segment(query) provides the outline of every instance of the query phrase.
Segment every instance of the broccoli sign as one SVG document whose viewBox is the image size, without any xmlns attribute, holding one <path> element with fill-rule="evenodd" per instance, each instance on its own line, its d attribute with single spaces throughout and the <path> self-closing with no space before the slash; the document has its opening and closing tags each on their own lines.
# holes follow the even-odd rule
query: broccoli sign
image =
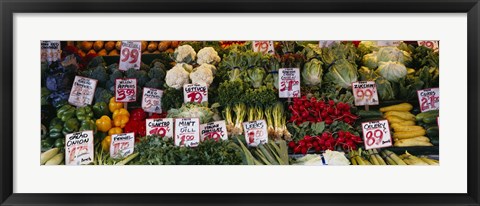
<svg viewBox="0 0 480 206">
<path fill-rule="evenodd" d="M 95 91 L 97 83 L 97 80 L 79 76 L 75 76 L 75 77 L 70 94 L 68 101 L 71 104 L 80 107 L 92 104 L 93 98 Z"/>
<path fill-rule="evenodd" d="M 125 71 L 131 68 L 133 68 L 137 70 L 140 69 L 141 61 L 141 42 L 139 41 L 122 41 L 122 43 L 120 55 L 119 70 L 121 70 Z"/>
</svg>

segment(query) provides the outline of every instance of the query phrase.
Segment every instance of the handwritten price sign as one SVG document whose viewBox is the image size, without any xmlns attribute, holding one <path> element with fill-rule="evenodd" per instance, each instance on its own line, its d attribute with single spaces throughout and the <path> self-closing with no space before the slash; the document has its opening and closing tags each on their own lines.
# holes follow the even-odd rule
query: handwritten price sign
<svg viewBox="0 0 480 206">
<path fill-rule="evenodd" d="M 60 45 L 60 41 L 41 41 L 41 60 L 42 62 L 45 61 L 51 62 L 56 61 L 61 59 L 61 52 Z"/>
<path fill-rule="evenodd" d="M 135 137 L 133 131 L 132 133 L 128 133 L 114 134 L 111 136 L 110 155 L 111 157 L 116 159 L 123 158 L 133 153 L 134 149 L 134 145 Z"/>
<path fill-rule="evenodd" d="M 358 82 L 353 82 L 352 85 L 355 103 L 356 106 L 371 105 L 378 105 L 379 103 L 378 95 L 377 91 L 376 84 L 374 81 L 362 81 Z"/>
<path fill-rule="evenodd" d="M 299 68 L 282 68 L 278 70 L 280 71 L 278 76 L 280 89 L 279 87 L 279 97 L 282 98 L 300 97 L 300 72 Z"/>
<path fill-rule="evenodd" d="M 439 110 L 439 88 L 428 88 L 430 89 L 418 90 L 417 89 L 417 93 L 421 112 L 424 112 L 432 110 Z"/>
<path fill-rule="evenodd" d="M 174 141 L 176 146 L 197 147 L 200 141 L 199 129 L 200 131 L 200 123 L 199 118 L 179 118 L 175 119 L 175 128 Z"/>
<path fill-rule="evenodd" d="M 387 147 L 392 146 L 392 142 L 391 135 L 388 122 L 387 120 L 378 120 L 380 121 L 376 121 L 366 122 L 362 123 L 363 137 L 364 139 L 365 149 L 370 149 Z"/>
<path fill-rule="evenodd" d="M 118 102 L 134 102 L 136 101 L 137 85 L 137 80 L 135 79 L 116 79 L 115 82 L 115 101 Z"/>
<path fill-rule="evenodd" d="M 198 103 L 207 102 L 208 100 L 208 87 L 205 85 L 191 84 L 187 84 L 183 86 L 184 92 L 184 102 L 187 103 L 193 102 Z"/>
<path fill-rule="evenodd" d="M 173 137 L 173 119 L 171 118 L 161 118 L 157 119 L 147 119 L 146 122 L 146 134 L 149 135 L 158 135 L 161 137 L 166 137 L 170 138 Z"/>
<path fill-rule="evenodd" d="M 142 109 L 147 112 L 158 113 L 162 113 L 161 104 L 161 98 L 163 94 L 163 91 L 158 89 L 144 87 L 143 89 L 142 104 Z"/>
<path fill-rule="evenodd" d="M 252 41 L 252 47 L 254 52 L 260 52 L 264 54 L 274 54 L 274 45 L 273 41 Z"/>
<path fill-rule="evenodd" d="M 245 138 L 248 146 L 252 146 L 255 147 L 261 144 L 264 144 L 268 142 L 267 124 L 266 124 L 265 120 L 255 120 L 257 121 L 243 122 Z"/>
<path fill-rule="evenodd" d="M 133 68 L 137 70 L 140 69 L 141 61 L 141 42 L 139 41 L 122 41 L 122 43 L 120 55 L 119 70 L 121 70 L 125 71 L 131 68 Z"/>
<path fill-rule="evenodd" d="M 200 132 L 201 141 L 203 141 L 206 139 L 213 139 L 217 141 L 220 140 L 227 140 L 228 138 L 225 121 L 214 121 L 216 122 L 212 122 L 205 124 L 200 125 L 200 129 L 201 133 Z"/>
<path fill-rule="evenodd" d="M 68 101 L 71 104 L 80 107 L 93 104 L 92 103 L 97 83 L 97 80 L 83 77 L 79 76 L 75 76 L 75 77 L 70 94 Z"/>
<path fill-rule="evenodd" d="M 93 131 L 84 131 L 80 132 L 72 133 L 66 135 L 65 140 L 66 144 L 65 145 L 65 165 L 84 165 L 88 164 L 93 161 L 94 155 L 93 135 Z"/>
<path fill-rule="evenodd" d="M 419 47 L 420 46 L 424 46 L 432 49 L 436 52 L 438 52 L 439 46 L 439 45 L 438 41 L 417 41 Z"/>
</svg>

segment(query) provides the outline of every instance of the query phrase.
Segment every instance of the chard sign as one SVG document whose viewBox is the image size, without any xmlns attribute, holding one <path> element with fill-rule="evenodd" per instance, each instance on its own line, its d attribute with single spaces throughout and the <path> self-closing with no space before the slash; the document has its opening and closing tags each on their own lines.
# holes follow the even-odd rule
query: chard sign
<svg viewBox="0 0 480 206">
<path fill-rule="evenodd" d="M 134 102 L 136 101 L 137 85 L 137 79 L 129 78 L 125 79 L 116 79 L 115 82 L 115 101 L 118 102 L 123 102 L 127 103 L 130 102 Z"/>
<path fill-rule="evenodd" d="M 171 118 L 160 118 L 156 119 L 147 119 L 146 122 L 146 134 L 149 135 L 158 135 L 161 137 L 166 137 L 170 138 L 173 137 L 173 119 Z"/>
<path fill-rule="evenodd" d="M 163 91 L 158 89 L 144 87 L 143 89 L 142 104 L 142 108 L 145 112 L 158 113 L 162 113 L 161 104 L 161 100 L 163 93 Z"/>
<path fill-rule="evenodd" d="M 265 120 L 255 120 L 257 121 L 253 121 L 245 122 L 243 123 L 244 131 L 244 135 L 248 146 L 258 146 L 258 145 L 267 143 L 268 140 L 267 125 Z"/>
<path fill-rule="evenodd" d="M 299 68 L 280 68 L 279 71 L 278 79 L 279 85 L 279 97 L 281 98 L 285 98 L 300 97 L 300 72 Z"/>
<path fill-rule="evenodd" d="M 387 147 L 392 146 L 392 142 L 390 130 L 389 125 L 387 120 L 379 120 L 377 121 L 363 122 L 362 125 L 363 136 L 364 138 L 365 149 L 371 149 Z"/>
<path fill-rule="evenodd" d="M 65 165 L 84 165 L 88 164 L 93 161 L 94 155 L 93 135 L 93 131 L 84 131 L 80 132 L 77 132 L 66 135 L 65 144 Z"/>
<path fill-rule="evenodd" d="M 134 149 L 134 145 L 135 137 L 133 132 L 131 133 L 125 133 L 115 134 L 111 135 L 110 154 L 111 157 L 116 159 L 120 159 L 125 157 L 133 153 Z"/>
<path fill-rule="evenodd" d="M 201 124 L 200 127 L 200 131 L 201 141 L 203 141 L 206 139 L 213 139 L 217 141 L 220 140 L 227 140 L 228 138 L 226 127 L 226 124 L 224 120 L 220 121 L 211 122 L 206 124 Z"/>
<path fill-rule="evenodd" d="M 200 125 L 199 118 L 179 118 L 175 119 L 175 126 L 174 141 L 176 146 L 197 147 L 200 141 L 200 137 L 199 135 Z"/>
<path fill-rule="evenodd" d="M 78 107 L 82 107 L 87 105 L 91 105 L 93 100 L 94 95 L 97 83 L 97 80 L 80 76 L 75 76 L 75 77 L 70 94 L 68 101 L 69 103 Z"/>
</svg>

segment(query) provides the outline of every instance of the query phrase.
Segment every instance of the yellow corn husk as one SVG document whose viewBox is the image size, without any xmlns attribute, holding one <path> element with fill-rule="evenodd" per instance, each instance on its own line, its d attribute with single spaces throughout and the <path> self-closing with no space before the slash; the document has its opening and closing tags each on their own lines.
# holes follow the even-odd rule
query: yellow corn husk
<svg viewBox="0 0 480 206">
<path fill-rule="evenodd" d="M 400 157 L 402 157 L 404 162 L 405 162 L 409 165 L 429 165 L 428 163 L 419 158 L 415 156 L 410 154 L 406 151 L 404 155 L 403 153 Z"/>
<path fill-rule="evenodd" d="M 396 132 L 409 132 L 413 131 L 424 130 L 424 128 L 420 126 L 404 126 L 400 125 L 396 124 L 398 125 L 393 124 L 392 126 L 391 124 L 391 128 Z"/>
<path fill-rule="evenodd" d="M 406 139 L 420 136 L 424 136 L 426 133 L 425 129 L 420 130 L 405 132 L 394 132 L 393 134 L 393 138 L 396 139 Z"/>
<path fill-rule="evenodd" d="M 414 139 L 397 139 L 399 140 L 395 140 L 394 146 L 397 147 L 401 147 L 418 146 L 432 146 L 434 145 L 427 141 L 421 141 Z"/>
<path fill-rule="evenodd" d="M 390 165 L 397 165 L 395 161 L 394 161 L 383 152 L 380 153 L 383 158 L 385 159 L 389 166 Z"/>
<path fill-rule="evenodd" d="M 416 125 L 415 121 L 402 121 L 404 122 L 400 122 L 391 124 L 390 125 L 392 128 L 396 126 L 412 126 Z"/>
<path fill-rule="evenodd" d="M 394 153 L 388 150 L 384 150 L 386 156 L 391 158 L 397 165 L 408 165 Z"/>
<path fill-rule="evenodd" d="M 376 158 L 375 155 L 372 150 L 367 150 L 367 154 L 371 163 L 373 164 L 371 165 L 380 165 L 380 164 Z"/>
<path fill-rule="evenodd" d="M 430 159 L 426 157 L 419 157 L 420 159 L 430 165 L 439 165 L 439 163 L 434 161 L 433 159 Z"/>
<path fill-rule="evenodd" d="M 377 158 L 377 160 L 379 163 L 379 165 L 386 165 L 386 164 L 385 162 L 379 154 L 377 150 L 375 149 L 373 149 L 373 153 L 375 158 Z"/>
</svg>

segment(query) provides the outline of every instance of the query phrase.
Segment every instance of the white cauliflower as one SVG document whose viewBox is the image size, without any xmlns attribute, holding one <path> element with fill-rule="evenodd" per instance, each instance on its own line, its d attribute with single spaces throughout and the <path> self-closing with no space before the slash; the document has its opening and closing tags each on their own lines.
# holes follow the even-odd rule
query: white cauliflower
<svg viewBox="0 0 480 206">
<path fill-rule="evenodd" d="M 335 151 L 328 150 L 323 153 L 323 156 L 327 165 L 350 165 L 350 161 L 346 158 L 344 153 Z"/>
<path fill-rule="evenodd" d="M 212 64 L 214 65 L 220 62 L 221 60 L 221 59 L 218 54 L 217 51 L 215 51 L 213 47 L 203 47 L 197 54 L 197 62 L 199 65 L 204 64 Z"/>
<path fill-rule="evenodd" d="M 212 83 L 214 78 L 213 74 L 213 70 L 217 69 L 215 67 L 215 66 L 208 64 L 203 64 L 193 70 L 195 71 L 191 73 L 190 74 L 190 80 L 191 78 L 193 84 L 196 84 L 207 85 L 207 87 Z"/>
<path fill-rule="evenodd" d="M 182 45 L 175 49 L 174 54 L 174 58 L 177 63 L 186 63 L 188 64 L 194 62 L 196 57 L 196 53 L 194 49 L 189 45 Z"/>
<path fill-rule="evenodd" d="M 168 70 L 166 74 L 165 81 L 168 86 L 173 88 L 178 89 L 182 88 L 184 84 L 188 84 L 189 82 L 189 72 L 184 68 L 191 68 L 192 66 L 187 64 L 181 63 L 175 65 L 172 69 Z"/>
</svg>

